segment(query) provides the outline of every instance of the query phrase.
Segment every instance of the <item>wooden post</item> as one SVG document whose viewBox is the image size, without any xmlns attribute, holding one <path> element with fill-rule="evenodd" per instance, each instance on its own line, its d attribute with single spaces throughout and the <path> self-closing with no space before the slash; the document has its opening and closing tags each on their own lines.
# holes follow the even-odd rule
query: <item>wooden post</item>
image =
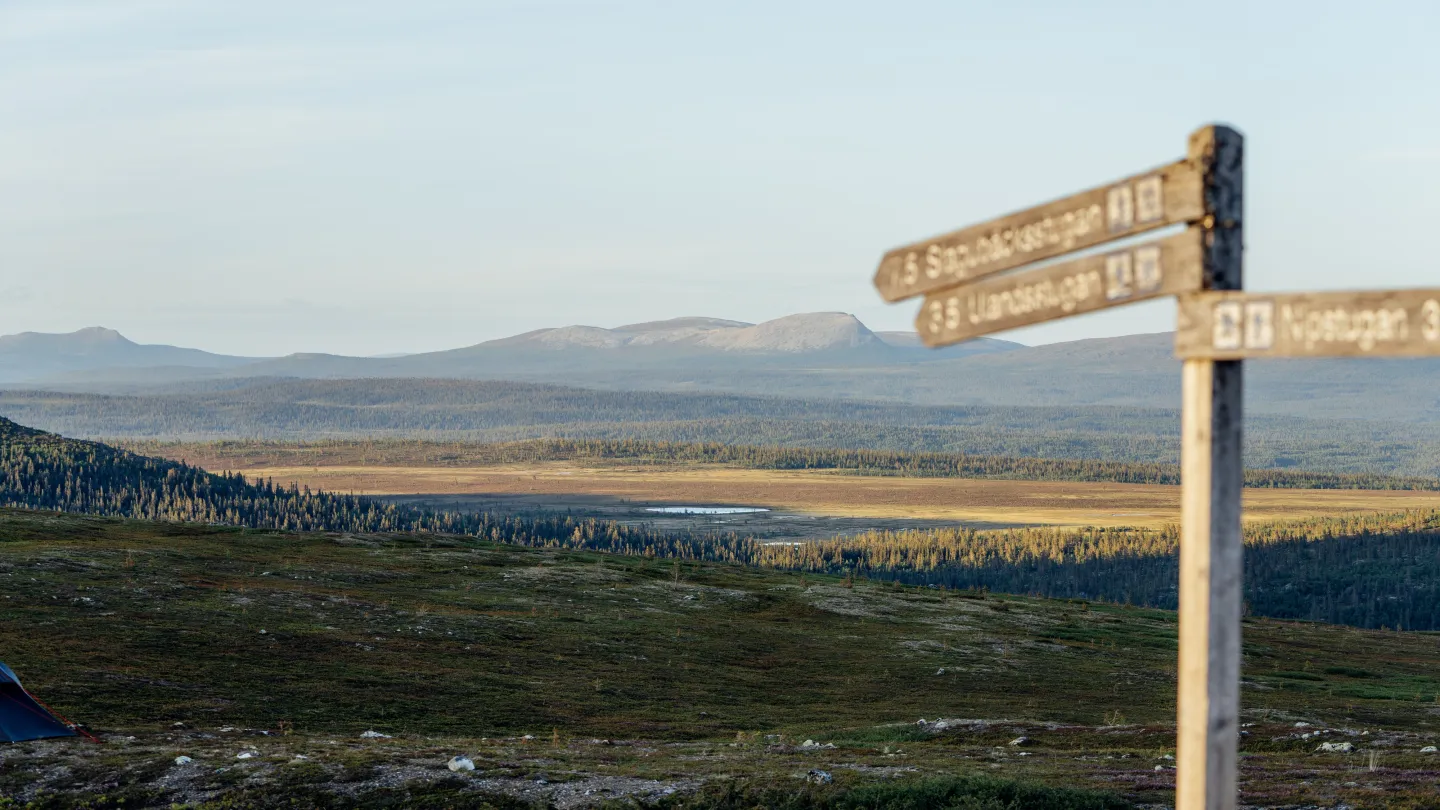
<svg viewBox="0 0 1440 810">
<path fill-rule="evenodd" d="M 1182 467 L 1182 519 L 1180 565 L 1177 782 L 1176 810 L 1235 810 L 1237 799 L 1242 553 L 1241 522 L 1243 368 L 1240 360 L 1187 359 L 1183 364 Z M 1243 138 L 1235 129 L 1212 125 L 1191 135 L 1188 157 L 1202 167 L 1205 209 L 1202 268 L 1207 289 L 1242 290 L 1243 218 Z"/>
</svg>

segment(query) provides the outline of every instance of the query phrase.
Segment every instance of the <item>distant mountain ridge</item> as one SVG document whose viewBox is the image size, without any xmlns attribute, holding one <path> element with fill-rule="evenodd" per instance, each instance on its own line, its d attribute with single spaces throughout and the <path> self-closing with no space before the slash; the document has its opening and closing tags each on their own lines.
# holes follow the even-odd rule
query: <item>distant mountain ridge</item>
<svg viewBox="0 0 1440 810">
<path fill-rule="evenodd" d="M 1029 347 L 1001 340 L 982 339 L 938 350 L 924 348 L 911 332 L 876 332 L 846 313 L 809 313 L 755 324 L 714 318 L 691 317 L 606 328 L 573 326 L 539 330 L 457 349 L 385 358 L 306 353 L 264 359 L 229 357 L 191 349 L 138 345 L 109 330 L 86 330 L 68 335 L 20 335 L 0 338 L 0 388 L 96 393 L 173 393 L 240 389 L 258 378 L 313 380 L 419 379 L 513 381 L 619 391 L 686 392 L 943 406 L 1018 406 L 1178 408 L 1181 368 L 1173 353 L 1173 333 L 1091 339 Z M 1246 412 L 1333 419 L 1440 423 L 1440 358 L 1394 359 L 1359 358 L 1252 361 L 1246 365 Z"/>
<path fill-rule="evenodd" d="M 922 348 L 913 333 L 874 333 L 851 314 L 833 312 L 791 315 L 758 324 L 707 317 L 687 317 L 608 328 L 579 325 L 543 329 L 451 350 L 387 357 L 356 357 L 319 353 L 297 353 L 277 358 L 234 357 L 185 348 L 136 344 L 114 331 L 97 327 L 66 334 L 23 333 L 0 338 L 0 383 L 166 382 L 223 377 L 292 376 L 306 378 L 367 377 L 413 377 L 495 378 L 550 369 L 561 373 L 569 367 L 642 369 L 653 365 L 687 365 L 731 355 L 727 363 L 818 362 L 825 366 L 926 361 L 1020 348 L 1018 343 L 986 339 L 936 352 Z"/>
<path fill-rule="evenodd" d="M 256 358 L 228 356 L 193 349 L 162 345 L 137 344 L 114 330 L 101 327 L 90 327 L 66 334 L 27 332 L 0 336 L 0 382 L 16 381 L 67 372 L 101 368 L 133 368 L 175 366 L 209 369 L 232 368 L 254 362 Z"/>
</svg>

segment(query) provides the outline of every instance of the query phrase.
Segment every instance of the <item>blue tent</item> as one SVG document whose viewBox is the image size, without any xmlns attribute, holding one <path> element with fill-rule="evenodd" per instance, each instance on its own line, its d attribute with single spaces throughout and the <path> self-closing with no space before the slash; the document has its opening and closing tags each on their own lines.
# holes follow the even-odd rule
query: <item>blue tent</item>
<svg viewBox="0 0 1440 810">
<path fill-rule="evenodd" d="M 74 736 L 76 732 L 43 707 L 22 687 L 18 678 L 4 663 L 0 663 L 0 742 L 17 742 L 51 737 Z"/>
</svg>

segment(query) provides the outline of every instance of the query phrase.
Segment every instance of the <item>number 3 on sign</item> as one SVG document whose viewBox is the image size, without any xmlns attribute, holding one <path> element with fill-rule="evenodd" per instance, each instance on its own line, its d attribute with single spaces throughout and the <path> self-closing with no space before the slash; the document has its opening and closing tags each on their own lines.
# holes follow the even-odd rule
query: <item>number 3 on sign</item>
<svg viewBox="0 0 1440 810">
<path fill-rule="evenodd" d="M 1431 299 L 1425 302 L 1422 309 L 1422 317 L 1423 321 L 1422 332 L 1426 341 L 1433 342 L 1440 341 L 1440 300 Z"/>
</svg>

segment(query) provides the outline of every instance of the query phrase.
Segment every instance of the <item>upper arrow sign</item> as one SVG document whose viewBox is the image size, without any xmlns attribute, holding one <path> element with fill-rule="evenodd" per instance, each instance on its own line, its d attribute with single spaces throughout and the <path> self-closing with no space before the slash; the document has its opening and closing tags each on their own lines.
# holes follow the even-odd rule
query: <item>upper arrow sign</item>
<svg viewBox="0 0 1440 810">
<path fill-rule="evenodd" d="M 885 300 L 893 302 L 951 287 L 969 281 L 1172 224 L 1199 221 L 1204 215 L 1202 170 L 1188 160 L 1179 162 L 1003 217 L 890 251 L 882 258 L 874 283 Z"/>
</svg>

